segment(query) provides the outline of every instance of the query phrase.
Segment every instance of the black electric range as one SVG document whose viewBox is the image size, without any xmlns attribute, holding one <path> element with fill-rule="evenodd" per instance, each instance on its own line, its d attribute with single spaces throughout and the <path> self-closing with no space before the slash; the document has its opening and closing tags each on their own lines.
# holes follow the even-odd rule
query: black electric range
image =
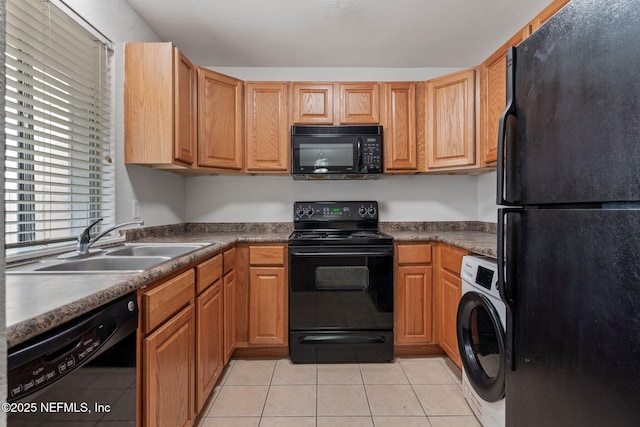
<svg viewBox="0 0 640 427">
<path fill-rule="evenodd" d="M 376 201 L 347 202 L 295 202 L 294 207 L 294 230 L 289 239 L 289 344 L 291 361 L 299 363 L 374 362 L 392 361 L 393 357 L 393 237 L 378 230 L 378 205 Z"/>
</svg>

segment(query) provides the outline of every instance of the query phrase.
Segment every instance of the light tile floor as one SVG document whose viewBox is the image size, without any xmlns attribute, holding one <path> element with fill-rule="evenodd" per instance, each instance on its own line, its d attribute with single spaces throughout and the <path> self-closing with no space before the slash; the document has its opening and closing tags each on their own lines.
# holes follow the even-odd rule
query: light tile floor
<svg viewBox="0 0 640 427">
<path fill-rule="evenodd" d="M 203 427 L 384 427 L 481 427 L 462 395 L 459 370 L 443 357 L 399 358 L 392 363 L 372 364 L 293 364 L 288 359 L 270 360 L 232 360 L 225 369 L 221 379 L 196 426 Z"/>
</svg>

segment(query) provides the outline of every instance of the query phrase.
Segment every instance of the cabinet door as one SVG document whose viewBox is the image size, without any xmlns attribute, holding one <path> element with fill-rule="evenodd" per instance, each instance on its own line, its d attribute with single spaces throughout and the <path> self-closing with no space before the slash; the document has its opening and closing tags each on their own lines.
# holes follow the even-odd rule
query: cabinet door
<svg viewBox="0 0 640 427">
<path fill-rule="evenodd" d="M 176 48 L 174 48 L 175 80 L 174 89 L 175 87 L 174 125 L 175 129 L 174 144 L 174 156 L 176 160 L 185 162 L 190 165 L 194 163 L 197 139 L 197 71 L 195 66 Z"/>
<path fill-rule="evenodd" d="M 196 413 L 200 412 L 212 391 L 222 371 L 224 365 L 223 346 L 223 294 L 222 281 L 220 280 L 196 298 Z"/>
<path fill-rule="evenodd" d="M 333 94 L 334 86 L 330 83 L 325 84 L 303 83 L 292 83 L 292 101 L 293 123 L 298 124 L 324 124 L 331 125 L 334 121 L 334 103 Z"/>
<path fill-rule="evenodd" d="M 226 364 L 231 357 L 235 349 L 236 343 L 235 335 L 236 325 L 236 296 L 235 275 L 235 271 L 232 270 L 224 276 L 223 282 L 224 288 L 224 364 Z"/>
<path fill-rule="evenodd" d="M 458 305 L 461 297 L 461 277 L 446 270 L 442 269 L 440 273 L 441 301 L 440 314 L 441 312 L 440 327 L 440 344 L 443 349 L 456 365 L 461 368 L 461 361 L 457 341 L 457 330 L 456 326 Z"/>
<path fill-rule="evenodd" d="M 414 265 L 412 266 L 399 266 L 397 270 L 397 303 L 396 342 L 400 344 L 413 343 L 432 343 L 432 321 L 433 317 L 432 310 L 433 297 L 432 278 L 432 266 Z"/>
<path fill-rule="evenodd" d="M 219 169 L 242 170 L 242 143 L 242 111 L 243 89 L 240 81 L 230 77 L 202 68 L 198 68 L 198 165 L 202 167 Z"/>
<path fill-rule="evenodd" d="M 482 167 L 496 163 L 497 159 L 497 151 L 499 119 L 506 106 L 506 55 L 509 47 L 518 45 L 526 36 L 526 31 L 524 30 L 514 36 L 483 63 L 480 68 L 480 82 L 481 90 L 480 99 L 481 109 L 480 113 L 481 127 L 481 140 L 482 148 L 481 152 L 482 160 Z"/>
<path fill-rule="evenodd" d="M 143 425 L 151 427 L 189 427 L 193 424 L 195 416 L 194 394 L 195 368 L 194 346 L 195 326 L 194 306 L 190 305 L 168 321 L 155 332 L 143 340 L 142 373 L 143 415 Z"/>
<path fill-rule="evenodd" d="M 190 113 L 182 108 L 178 111 L 173 107 L 180 103 L 185 108 L 188 102 L 190 80 L 187 62 L 175 63 L 176 50 L 171 43 L 126 43 L 125 48 L 124 119 L 125 148 L 124 152 L 125 163 L 132 164 L 151 165 L 155 168 L 176 170 L 189 168 L 194 159 L 189 160 L 189 151 L 194 148 L 187 148 L 187 141 L 192 135 L 188 135 L 191 126 L 195 125 L 195 116 L 189 117 Z M 178 128 L 173 122 L 179 114 Z M 178 142 L 175 138 L 178 132 L 181 138 Z M 180 87 L 175 87 L 178 79 Z"/>
<path fill-rule="evenodd" d="M 283 83 L 246 83 L 246 129 L 247 147 L 246 172 L 267 172 L 286 173 L 290 170 L 290 152 L 288 119 L 287 110 L 287 85 Z"/>
<path fill-rule="evenodd" d="M 375 124 L 379 123 L 379 85 L 376 83 L 344 83 L 340 85 L 340 124 Z"/>
<path fill-rule="evenodd" d="M 476 162 L 476 127 L 478 123 L 476 119 L 476 71 L 472 69 L 429 81 L 427 88 L 427 149 L 428 153 L 427 160 L 428 169 L 467 167 L 474 166 Z"/>
<path fill-rule="evenodd" d="M 249 282 L 249 343 L 253 345 L 286 345 L 287 341 L 287 323 L 286 314 L 287 310 L 286 299 L 286 276 L 284 267 L 251 267 Z"/>
<path fill-rule="evenodd" d="M 407 171 L 416 172 L 418 168 L 418 156 L 416 136 L 416 84 L 404 82 L 400 83 L 384 83 L 385 108 L 383 112 L 385 116 L 383 121 L 384 125 L 384 142 L 385 170 L 392 171 Z"/>
</svg>

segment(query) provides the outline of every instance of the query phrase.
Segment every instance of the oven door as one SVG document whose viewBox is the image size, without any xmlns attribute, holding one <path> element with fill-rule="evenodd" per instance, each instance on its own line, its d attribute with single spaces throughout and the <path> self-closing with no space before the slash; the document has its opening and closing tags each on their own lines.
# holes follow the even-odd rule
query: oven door
<svg viewBox="0 0 640 427">
<path fill-rule="evenodd" d="M 308 362 L 387 361 L 393 359 L 393 246 L 375 247 L 289 247 L 289 285 L 290 356 L 293 362 Z"/>
</svg>

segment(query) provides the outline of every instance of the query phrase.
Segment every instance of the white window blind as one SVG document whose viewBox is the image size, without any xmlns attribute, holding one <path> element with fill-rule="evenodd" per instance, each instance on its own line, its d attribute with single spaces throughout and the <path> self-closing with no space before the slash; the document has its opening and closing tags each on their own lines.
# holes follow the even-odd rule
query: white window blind
<svg viewBox="0 0 640 427">
<path fill-rule="evenodd" d="M 5 177 L 5 247 L 42 245 L 74 239 L 92 220 L 103 217 L 102 228 L 113 224 L 113 171 L 110 155 L 111 99 L 110 46 L 79 23 L 79 17 L 73 17 L 48 0 L 7 0 L 6 4 Z"/>
</svg>

